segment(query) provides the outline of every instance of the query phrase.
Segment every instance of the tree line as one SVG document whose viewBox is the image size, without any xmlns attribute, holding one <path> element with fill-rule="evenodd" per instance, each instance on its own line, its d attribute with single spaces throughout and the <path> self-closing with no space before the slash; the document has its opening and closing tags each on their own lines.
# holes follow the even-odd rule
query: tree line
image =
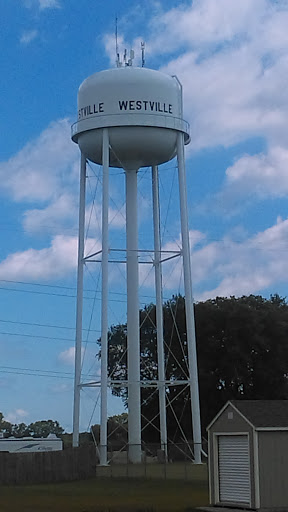
<svg viewBox="0 0 288 512">
<path fill-rule="evenodd" d="M 195 315 L 201 414 L 203 435 L 208 424 L 228 399 L 288 399 L 287 379 L 288 373 L 288 305 L 285 299 L 276 294 L 268 299 L 257 295 L 225 298 L 220 297 L 195 304 Z M 185 316 L 185 300 L 183 296 L 177 295 L 166 301 L 163 307 L 164 327 L 166 380 L 184 379 L 186 375 L 187 349 L 187 342 Z M 172 385 L 166 388 L 167 396 L 168 438 L 180 441 L 184 435 L 191 439 L 191 412 L 189 387 Z M 154 304 L 149 304 L 139 311 L 140 325 L 141 379 L 154 379 L 157 374 L 157 342 L 156 309 Z M 118 380 L 127 378 L 127 324 L 112 325 L 108 334 L 109 345 L 109 374 Z M 159 414 L 158 395 L 150 388 L 142 388 L 142 419 L 143 437 L 148 442 L 157 442 L 159 438 Z M 113 393 L 122 397 L 123 403 L 127 405 L 127 388 L 114 388 Z"/>
<path fill-rule="evenodd" d="M 37 421 L 28 425 L 22 422 L 18 424 L 13 424 L 5 420 L 2 412 L 0 412 L 0 430 L 4 435 L 4 437 L 8 437 L 13 436 L 17 438 L 26 437 L 36 437 L 34 438 L 46 437 L 52 433 L 60 437 L 64 430 L 60 425 L 58 421 L 50 420 L 43 420 Z"/>
<path fill-rule="evenodd" d="M 195 314 L 201 417 L 203 435 L 208 424 L 228 399 L 288 399 L 288 305 L 286 299 L 276 294 L 268 299 L 257 295 L 225 298 L 220 297 L 195 304 Z M 187 343 L 185 309 L 185 298 L 178 294 L 163 304 L 166 379 L 172 381 L 187 378 Z M 189 386 L 183 385 L 167 386 L 167 415 L 168 437 L 175 442 L 181 442 L 184 434 L 188 439 L 192 439 L 190 396 Z M 149 380 L 157 377 L 157 338 L 156 309 L 154 304 L 149 304 L 139 311 L 140 327 L 141 379 Z M 111 325 L 108 335 L 109 347 L 108 373 L 116 380 L 127 379 L 127 324 Z M 30 423 L 10 424 L 0 412 L 0 430 L 7 436 L 24 437 L 22 436 L 45 437 L 50 433 L 69 438 L 70 444 L 70 434 L 63 434 L 64 430 L 56 420 L 43 420 Z M 159 443 L 159 414 L 158 393 L 148 387 L 141 387 L 143 442 L 152 443 Z M 109 439 L 115 444 L 123 445 L 127 440 L 127 414 L 109 417 L 108 424 Z M 113 393 L 121 397 L 125 406 L 127 405 L 127 388 L 114 387 Z M 96 440 L 99 441 L 99 425 L 94 425 L 92 429 Z M 85 443 L 92 441 L 91 435 L 83 432 L 82 436 Z"/>
</svg>

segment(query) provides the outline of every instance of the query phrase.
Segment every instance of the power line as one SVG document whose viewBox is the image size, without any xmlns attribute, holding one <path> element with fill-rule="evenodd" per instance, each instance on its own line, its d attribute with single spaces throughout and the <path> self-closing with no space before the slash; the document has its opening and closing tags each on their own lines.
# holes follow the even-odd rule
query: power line
<svg viewBox="0 0 288 512">
<path fill-rule="evenodd" d="M 68 338 L 52 337 L 40 335 L 34 335 L 21 333 L 16 333 L 6 332 L 0 331 L 0 335 L 14 336 L 19 337 L 31 338 L 36 339 L 41 339 L 57 341 L 61 341 L 66 342 L 75 343 L 75 339 Z M 87 341 L 87 343 L 95 343 L 95 341 Z"/>
<path fill-rule="evenodd" d="M 62 297 L 75 298 L 78 296 L 75 294 L 65 294 L 49 292 L 30 290 L 15 288 L 4 287 L 0 286 L 0 290 L 10 291 L 15 292 L 35 294 L 40 295 L 51 296 Z M 126 304 L 126 300 L 114 299 L 110 298 L 108 302 L 114 302 Z M 86 300 L 93 300 L 101 301 L 101 297 L 95 298 L 94 297 L 84 296 L 83 298 Z M 124 298 L 127 294 L 123 292 L 110 292 L 110 294 L 124 296 Z M 145 298 L 150 300 L 154 300 L 156 298 L 152 296 L 148 296 L 140 295 L 143 299 Z M 22 283 L 31 285 L 34 284 L 37 286 L 42 286 L 41 284 L 29 283 Z M 96 294 L 95 293 L 95 290 L 84 290 L 84 291 Z M 100 295 L 101 291 L 97 292 Z M 14 284 L 17 284 L 16 280 Z M 42 285 L 44 286 L 48 286 L 50 285 Z M 54 287 L 52 285 L 51 285 L 49 286 Z M 72 289 L 75 290 L 75 288 Z M 8 281 L 11 282 L 13 281 Z"/>
<path fill-rule="evenodd" d="M 21 281 L 2 279 L 0 279 L 0 283 L 3 282 L 3 283 L 20 284 L 31 286 L 44 287 L 62 289 L 70 290 L 75 292 L 76 291 L 76 287 L 63 286 L 59 285 L 50 285 L 46 283 L 40 283 Z M 127 294 L 126 292 L 122 292 L 110 291 L 110 294 L 113 295 L 126 296 Z M 90 289 L 86 288 L 88 289 L 84 289 L 85 292 L 90 293 L 95 293 L 95 289 Z M 153 296 L 149 295 L 141 295 L 141 297 L 149 299 L 155 298 Z M 67 295 L 70 297 L 76 297 L 76 295 Z M 0 289 L 5 289 L 12 290 L 9 288 L 4 288 L 0 287 Z M 29 292 L 29 290 L 23 290 L 23 292 Z M 92 299 L 95 297 L 88 297 L 86 298 Z M 12 289 L 17 291 L 19 290 L 17 289 Z M 32 292 L 30 293 L 36 293 L 34 292 L 30 291 Z"/>
<path fill-rule="evenodd" d="M 38 377 L 42 377 L 57 378 L 73 380 L 73 377 L 65 376 L 50 375 L 46 374 L 37 373 L 21 372 L 22 371 L 15 372 L 17 371 L 1 370 L 0 368 L 0 373 L 10 374 L 17 375 L 22 375 Z"/>
<path fill-rule="evenodd" d="M 21 368 L 17 367 L 5 366 L 1 365 L 0 368 L 1 369 L 17 370 L 24 371 L 40 372 L 44 373 L 63 374 L 73 376 L 73 374 L 74 373 L 70 372 L 51 370 L 37 369 L 31 368 Z"/>
<path fill-rule="evenodd" d="M 24 368 L 5 366 L 0 366 L 0 373 L 5 373 L 21 375 L 39 376 L 46 377 L 62 378 L 74 380 L 74 374 L 71 372 L 63 372 L 48 370 L 28 368 Z M 82 378 L 92 378 L 96 375 L 90 374 L 82 374 Z"/>
<path fill-rule="evenodd" d="M 71 287 L 59 285 L 52 285 L 45 283 L 41 283 L 22 281 L 10 280 L 4 279 L 0 279 L 0 282 L 4 282 L 8 283 L 19 284 L 27 285 L 45 287 L 56 288 L 73 290 L 77 289 L 75 287 Z"/>
<path fill-rule="evenodd" d="M 27 293 L 39 295 L 52 296 L 62 297 L 75 298 L 77 297 L 77 295 L 56 293 L 32 290 L 25 290 L 17 288 L 0 287 L 0 290 L 3 290 L 13 292 Z M 84 295 L 83 299 L 88 300 L 93 300 L 101 301 L 101 297 L 97 298 L 85 296 Z M 109 299 L 110 302 L 117 302 L 126 303 L 126 301 L 118 299 Z M 123 293 L 123 295 L 127 295 L 125 294 Z"/>
<path fill-rule="evenodd" d="M 0 319 L 0 322 L 7 323 L 16 324 L 33 326 L 38 327 L 52 328 L 63 329 L 71 330 L 75 331 L 75 327 L 62 326 L 58 325 L 43 324 L 27 322 L 16 321 Z M 83 331 L 87 331 L 100 333 L 101 332 L 100 330 L 92 329 L 84 329 L 83 327 Z"/>
<path fill-rule="evenodd" d="M 0 290 L 11 291 L 25 293 L 29 293 L 41 295 L 45 295 L 63 297 L 67 297 L 74 298 L 77 296 L 75 295 L 64 294 L 56 293 L 31 290 L 25 290 L 21 289 L 4 287 L 0 287 Z M 86 300 L 86 298 L 89 299 L 89 297 L 84 297 Z"/>
</svg>

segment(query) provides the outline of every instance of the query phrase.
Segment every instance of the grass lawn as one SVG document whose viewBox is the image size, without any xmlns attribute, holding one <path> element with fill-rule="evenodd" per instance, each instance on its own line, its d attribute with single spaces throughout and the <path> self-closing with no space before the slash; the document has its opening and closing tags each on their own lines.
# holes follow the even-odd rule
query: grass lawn
<svg viewBox="0 0 288 512">
<path fill-rule="evenodd" d="M 116 479 L 101 479 L 97 478 L 86 481 L 57 484 L 51 484 L 28 486 L 5 486 L 0 488 L 0 512 L 7 512 L 137 512 L 190 512 L 195 507 L 208 504 L 208 495 L 207 484 L 202 482 L 197 483 L 193 482 L 170 480 Z"/>
</svg>

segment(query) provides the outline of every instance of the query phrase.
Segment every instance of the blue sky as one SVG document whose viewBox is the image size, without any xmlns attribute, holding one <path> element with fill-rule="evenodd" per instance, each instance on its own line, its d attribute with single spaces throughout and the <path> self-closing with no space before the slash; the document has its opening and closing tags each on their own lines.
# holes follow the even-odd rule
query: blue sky
<svg viewBox="0 0 288 512">
<path fill-rule="evenodd" d="M 115 65 L 115 18 L 117 14 L 120 49 L 133 47 L 139 64 L 141 39 L 146 42 L 146 66 L 180 77 L 184 90 L 184 116 L 191 124 L 191 144 L 186 150 L 194 293 L 196 300 L 205 300 L 210 297 L 249 294 L 287 294 L 287 274 L 288 223 L 287 210 L 288 180 L 287 90 L 288 62 L 288 0 L 244 0 L 146 1 L 145 5 L 131 0 L 102 2 L 63 0 L 3 0 L 1 5 L 0 106 L 0 222 L 2 242 L 0 248 L 0 349 L 1 359 L 0 374 L 1 408 L 7 420 L 28 422 L 48 418 L 57 419 L 66 430 L 71 431 L 73 378 L 79 158 L 78 147 L 70 141 L 70 126 L 76 119 L 77 90 L 81 82 L 92 73 Z M 84 339 L 88 334 L 82 373 L 99 377 L 96 340 L 99 335 L 99 269 L 97 264 L 85 271 Z M 170 162 L 161 170 L 162 237 L 165 248 L 174 249 L 179 243 L 178 199 L 174 195 L 176 175 L 175 162 Z M 100 248 L 100 219 L 101 169 L 91 165 L 88 169 L 87 198 L 87 252 Z M 111 223 L 111 245 L 122 248 L 125 242 L 124 219 L 124 181 L 122 172 L 111 171 L 110 219 Z M 148 168 L 139 172 L 140 247 L 151 247 L 151 177 Z M 125 286 L 122 266 L 115 266 L 111 272 L 110 323 L 125 322 Z M 97 391 L 91 389 L 83 393 L 81 423 L 82 430 L 99 420 L 98 408 L 92 416 Z M 174 262 L 164 268 L 165 297 L 181 289 L 181 266 Z M 141 303 L 149 302 L 153 297 L 152 276 L 141 269 Z M 109 414 L 121 412 L 122 404 L 111 398 L 109 405 Z"/>
</svg>

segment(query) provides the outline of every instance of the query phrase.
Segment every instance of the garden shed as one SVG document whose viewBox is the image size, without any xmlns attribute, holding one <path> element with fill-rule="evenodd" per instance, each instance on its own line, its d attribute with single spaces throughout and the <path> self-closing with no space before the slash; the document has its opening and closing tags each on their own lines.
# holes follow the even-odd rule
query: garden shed
<svg viewBox="0 0 288 512">
<path fill-rule="evenodd" d="M 257 509 L 288 509 L 288 400 L 235 400 L 226 403 L 207 428 L 209 449 L 209 489 L 211 505 Z"/>
</svg>

